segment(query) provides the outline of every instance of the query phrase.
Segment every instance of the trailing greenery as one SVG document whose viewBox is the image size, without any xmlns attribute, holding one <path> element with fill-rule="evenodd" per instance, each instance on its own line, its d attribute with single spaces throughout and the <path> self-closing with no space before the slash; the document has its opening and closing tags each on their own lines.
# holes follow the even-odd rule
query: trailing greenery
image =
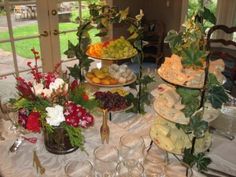
<svg viewBox="0 0 236 177">
<path fill-rule="evenodd" d="M 205 171 L 207 171 L 207 166 L 213 161 L 210 158 L 205 156 L 205 153 L 192 154 L 191 151 L 191 149 L 185 149 L 184 152 L 183 162 L 184 162 L 190 165 L 190 167 L 193 167 L 195 164 L 196 166 L 200 172 Z"/>
<path fill-rule="evenodd" d="M 128 8 L 124 10 L 117 10 L 117 8 L 114 8 L 107 5 L 97 4 L 89 4 L 90 19 L 88 20 L 81 21 L 76 34 L 78 38 L 78 43 L 74 46 L 69 40 L 68 46 L 68 50 L 64 53 L 70 58 L 75 57 L 79 60 L 79 64 L 73 68 L 68 68 L 73 70 L 71 77 L 81 78 L 79 79 L 84 81 L 83 74 L 83 70 L 88 70 L 89 67 L 92 60 L 90 60 L 86 54 L 87 47 L 91 42 L 90 37 L 88 33 L 89 30 L 95 27 L 98 29 L 98 33 L 95 35 L 100 37 L 104 36 L 108 34 L 109 24 L 114 23 L 128 23 L 132 25 L 129 28 L 130 36 L 128 39 L 134 42 L 141 39 L 142 30 L 141 25 L 141 20 L 143 15 L 142 13 L 136 16 L 136 18 L 132 18 L 128 17 Z M 78 72 L 75 76 L 75 69 L 78 69 Z"/>
<path fill-rule="evenodd" d="M 200 106 L 200 102 L 198 98 L 200 95 L 200 91 L 198 90 L 194 90 L 187 88 L 182 87 L 178 87 L 176 90 L 177 92 L 180 96 L 182 98 L 181 103 L 185 105 L 185 109 L 184 107 L 183 111 L 186 117 L 191 117 L 191 116 L 199 107 Z"/>
<path fill-rule="evenodd" d="M 93 99 L 86 100 L 83 96 L 86 95 L 87 97 L 85 90 L 85 88 L 81 86 L 82 87 L 78 87 L 73 90 L 70 94 L 70 96 L 69 100 L 70 100 L 77 104 L 82 105 L 83 105 L 83 107 L 89 110 L 91 110 L 97 107 L 98 107 L 99 103 L 98 102 L 95 98 Z"/>
<path fill-rule="evenodd" d="M 131 112 L 138 113 L 140 108 L 140 113 L 142 114 L 146 113 L 145 110 L 145 105 L 150 105 L 151 103 L 151 95 L 149 90 L 148 89 L 148 85 L 153 82 L 154 82 L 154 78 L 147 75 L 146 75 L 141 79 L 139 84 L 143 85 L 142 86 L 141 92 L 140 95 L 140 104 L 138 98 L 139 97 L 132 95 L 134 94 L 130 93 L 129 94 L 125 96 L 129 103 L 133 104 L 133 107 L 126 112 Z M 136 83 L 134 86 L 136 90 Z"/>
<path fill-rule="evenodd" d="M 64 122 L 62 123 L 61 124 L 61 125 L 66 131 L 69 137 L 70 142 L 73 147 L 79 147 L 81 151 L 84 151 L 85 150 L 84 146 L 85 138 L 80 127 L 77 127 L 69 126 Z"/>
</svg>

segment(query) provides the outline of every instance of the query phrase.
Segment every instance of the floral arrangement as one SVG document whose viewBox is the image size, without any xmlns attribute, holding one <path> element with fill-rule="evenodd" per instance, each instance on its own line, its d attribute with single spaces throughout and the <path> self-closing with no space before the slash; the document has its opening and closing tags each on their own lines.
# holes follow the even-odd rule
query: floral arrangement
<svg viewBox="0 0 236 177">
<path fill-rule="evenodd" d="M 33 49 L 32 50 L 35 57 L 35 64 L 33 67 L 31 62 L 26 63 L 31 69 L 31 73 L 33 77 L 32 81 L 28 81 L 21 77 L 17 77 L 16 80 L 17 81 L 16 88 L 18 91 L 19 98 L 15 99 L 11 99 L 11 102 L 15 107 L 18 111 L 18 123 L 26 129 L 30 131 L 35 132 L 47 131 L 47 133 L 52 133 L 55 127 L 63 127 L 66 131 L 69 138 L 70 142 L 73 147 L 78 147 L 83 150 L 84 141 L 84 137 L 82 133 L 82 128 L 87 128 L 93 125 L 94 121 L 94 117 L 87 111 L 92 109 L 97 106 L 97 101 L 85 91 L 85 88 L 75 80 L 71 83 L 69 83 L 69 78 L 61 78 L 57 71 L 59 64 L 53 72 L 43 73 L 39 71 L 37 65 L 37 61 L 39 58 L 39 53 Z"/>
</svg>

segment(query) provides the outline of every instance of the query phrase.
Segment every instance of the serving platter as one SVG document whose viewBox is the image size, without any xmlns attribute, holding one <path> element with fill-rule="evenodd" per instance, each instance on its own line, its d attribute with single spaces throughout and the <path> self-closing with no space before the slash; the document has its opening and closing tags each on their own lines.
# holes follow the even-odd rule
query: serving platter
<svg viewBox="0 0 236 177">
<path fill-rule="evenodd" d="M 157 128 L 157 124 L 159 124 L 161 123 L 156 121 L 151 127 L 150 132 L 150 136 L 153 141 L 155 144 L 156 145 L 163 150 L 177 155 L 183 155 L 184 148 L 191 148 L 191 144 L 192 134 L 190 134 L 188 135 L 184 133 L 182 129 L 178 129 L 177 127 L 172 126 L 170 132 L 171 135 L 171 132 L 173 137 L 173 129 L 175 132 L 175 134 L 178 134 L 178 138 L 182 138 L 180 139 L 182 140 L 177 142 L 182 144 L 179 145 L 179 146 L 175 143 L 171 141 L 170 135 L 165 135 L 167 136 L 162 135 L 162 130 Z M 211 145 L 212 141 L 212 136 L 208 131 L 205 136 L 199 139 L 197 139 L 195 147 L 195 152 L 204 152 L 208 150 Z M 169 122 L 166 124 L 174 125 L 174 123 Z M 159 116 L 158 117 L 157 119 L 164 119 Z M 171 142 L 171 146 L 169 145 Z"/>
<path fill-rule="evenodd" d="M 99 60 L 108 60 L 112 61 L 125 60 L 135 57 L 138 53 L 136 50 L 136 53 L 133 55 L 120 58 L 111 58 L 99 57 L 91 55 L 87 50 L 86 53 L 86 54 L 89 58 Z"/>
<path fill-rule="evenodd" d="M 96 83 L 92 82 L 86 75 L 85 73 L 85 78 L 88 83 L 95 86 L 104 87 L 123 87 L 121 86 L 129 85 L 133 83 L 137 80 L 137 77 L 134 73 L 133 78 L 133 79 L 130 80 L 130 81 L 123 83 L 111 84 L 107 85 L 109 84 L 104 84 Z"/>
<path fill-rule="evenodd" d="M 173 77 L 166 77 L 168 76 L 164 73 L 160 71 L 162 70 L 158 69 L 157 72 L 160 77 L 165 81 L 168 83 L 183 87 L 195 89 L 199 89 L 203 88 L 203 82 L 198 82 L 194 84 L 190 85 L 186 85 L 189 83 L 187 82 L 183 82 L 185 83 L 177 82 L 179 81 L 175 80 L 175 77 L 171 76 Z"/>
</svg>

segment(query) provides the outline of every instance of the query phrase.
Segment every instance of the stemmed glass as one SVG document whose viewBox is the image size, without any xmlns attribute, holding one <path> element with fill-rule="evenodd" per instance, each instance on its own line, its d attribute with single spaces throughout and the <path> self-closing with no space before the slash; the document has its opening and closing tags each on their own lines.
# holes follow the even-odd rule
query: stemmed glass
<svg viewBox="0 0 236 177">
<path fill-rule="evenodd" d="M 3 119 L 7 121 L 8 120 L 10 121 L 12 125 L 11 124 L 10 130 L 14 131 L 15 132 L 17 128 L 18 114 L 18 113 L 10 103 L 8 103 L 8 98 L 4 98 L 0 97 L 0 108 L 1 112 L 3 115 Z"/>
<path fill-rule="evenodd" d="M 95 173 L 95 177 L 115 177 L 116 169 L 117 164 L 119 160 L 119 154 L 118 149 L 114 146 L 107 144 L 102 144 L 94 150 L 94 163 Z"/>
<path fill-rule="evenodd" d="M 94 177 L 94 171 L 93 166 L 91 162 L 87 160 L 83 161 L 77 160 L 73 160 L 69 162 L 65 167 L 65 172 L 68 177 Z"/>
<path fill-rule="evenodd" d="M 144 160 L 143 165 L 145 169 L 145 174 L 146 172 L 147 177 L 165 177 L 166 175 L 167 158 L 166 153 L 165 151 L 161 149 L 156 146 L 153 146 L 147 153 Z"/>
<path fill-rule="evenodd" d="M 224 116 L 227 120 L 227 133 L 230 134 L 232 133 L 232 128 L 234 120 L 236 117 L 236 98 L 230 98 L 230 101 L 226 103 L 226 104 L 222 106 L 221 111 Z"/>
<path fill-rule="evenodd" d="M 140 162 L 136 163 L 136 165 L 131 168 L 127 167 L 125 163 L 122 161 L 118 163 L 117 168 L 116 166 L 117 177 L 144 177 L 144 168 L 142 164 Z"/>
<path fill-rule="evenodd" d="M 120 139 L 119 149 L 120 155 L 120 160 L 123 161 L 126 166 L 131 169 L 133 167 L 139 162 L 142 163 L 144 158 L 145 146 L 145 144 L 143 139 L 141 136 L 134 134 L 124 134 Z"/>
</svg>

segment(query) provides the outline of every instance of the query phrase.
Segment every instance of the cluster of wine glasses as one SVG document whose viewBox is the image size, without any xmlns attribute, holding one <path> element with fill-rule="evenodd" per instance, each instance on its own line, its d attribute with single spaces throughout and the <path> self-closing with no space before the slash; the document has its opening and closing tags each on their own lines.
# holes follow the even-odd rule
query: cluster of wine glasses
<svg viewBox="0 0 236 177">
<path fill-rule="evenodd" d="M 143 161 L 145 153 L 145 146 L 144 141 L 142 137 L 129 134 L 125 134 L 120 138 L 120 142 L 118 147 L 110 144 L 102 144 L 94 149 L 94 156 L 93 163 L 86 161 L 71 161 L 65 166 L 65 170 L 66 174 L 70 177 L 76 176 L 77 177 L 115 177 L 145 177 L 144 172 Z"/>
<path fill-rule="evenodd" d="M 147 151 L 148 147 L 145 146 L 145 143 L 143 138 L 137 135 L 129 133 L 131 134 L 125 134 L 120 138 L 119 147 L 109 144 L 103 144 L 94 149 L 94 154 L 93 164 L 89 161 L 71 161 L 66 165 L 65 170 L 67 176 L 72 177 L 156 177 L 179 176 L 186 176 L 186 166 L 185 166 L 177 161 L 174 161 L 167 163 L 167 159 L 166 152 L 154 146 L 149 150 Z M 193 171 L 189 171 L 187 177 L 191 176 Z"/>
</svg>

